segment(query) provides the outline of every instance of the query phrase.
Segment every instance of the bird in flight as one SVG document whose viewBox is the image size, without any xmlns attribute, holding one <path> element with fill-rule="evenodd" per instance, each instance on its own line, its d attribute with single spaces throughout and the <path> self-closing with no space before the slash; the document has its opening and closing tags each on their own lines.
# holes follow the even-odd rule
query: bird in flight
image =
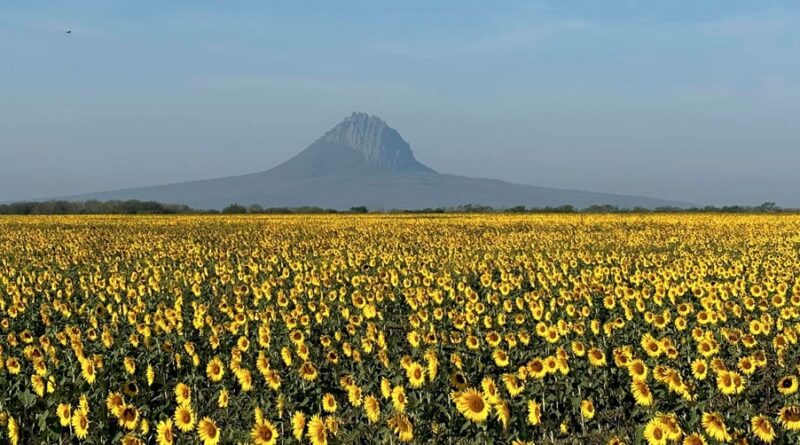
<svg viewBox="0 0 800 445">
<path fill-rule="evenodd" d="M 66 34 L 70 34 L 73 32 L 70 30 L 66 30 Z"/>
</svg>

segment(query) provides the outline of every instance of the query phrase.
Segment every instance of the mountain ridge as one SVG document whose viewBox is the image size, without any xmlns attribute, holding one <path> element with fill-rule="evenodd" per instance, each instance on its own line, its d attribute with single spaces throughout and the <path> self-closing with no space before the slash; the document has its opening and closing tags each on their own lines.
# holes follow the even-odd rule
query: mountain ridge
<svg viewBox="0 0 800 445">
<path fill-rule="evenodd" d="M 362 112 L 354 112 L 340 123 L 328 131 L 314 143 L 325 143 L 350 147 L 366 161 L 373 165 L 404 170 L 410 170 L 433 171 L 433 170 L 417 161 L 409 145 L 398 132 L 377 116 L 371 116 Z"/>
<path fill-rule="evenodd" d="M 438 172 L 417 161 L 410 146 L 399 133 L 378 117 L 354 112 L 295 156 L 267 170 L 247 174 L 70 196 L 63 198 L 69 200 L 86 200 L 139 199 L 190 205 L 195 208 L 219 209 L 232 203 L 257 204 L 267 207 L 289 207 L 312 206 L 341 209 L 364 205 L 372 209 L 413 209 L 437 207 L 453 207 L 466 204 L 487 205 L 500 208 L 517 206 L 540 207 L 570 205 L 579 208 L 605 204 L 628 208 L 638 207 L 651 208 L 666 206 L 689 207 L 689 203 L 637 196 L 621 195 L 517 184 L 495 179 L 465 177 Z"/>
</svg>

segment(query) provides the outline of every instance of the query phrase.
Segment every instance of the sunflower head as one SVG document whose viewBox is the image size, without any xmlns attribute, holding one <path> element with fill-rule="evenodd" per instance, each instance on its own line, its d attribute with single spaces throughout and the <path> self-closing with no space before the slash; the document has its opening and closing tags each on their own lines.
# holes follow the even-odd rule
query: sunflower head
<svg viewBox="0 0 800 445">
<path fill-rule="evenodd" d="M 476 423 L 482 423 L 487 419 L 489 412 L 489 402 L 484 398 L 482 393 L 473 388 L 469 388 L 461 392 L 453 394 L 454 401 L 459 412 L 469 420 Z"/>
<path fill-rule="evenodd" d="M 220 440 L 220 430 L 214 421 L 208 417 L 204 417 L 197 425 L 197 431 L 199 436 L 202 441 L 203 445 L 217 445 Z"/>
</svg>

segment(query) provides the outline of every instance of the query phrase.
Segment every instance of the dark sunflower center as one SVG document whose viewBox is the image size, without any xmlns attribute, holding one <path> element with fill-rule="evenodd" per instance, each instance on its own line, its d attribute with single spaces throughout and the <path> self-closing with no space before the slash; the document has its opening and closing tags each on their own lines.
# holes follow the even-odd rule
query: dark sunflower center
<svg viewBox="0 0 800 445">
<path fill-rule="evenodd" d="M 473 397 L 469 399 L 469 404 L 470 410 L 471 410 L 475 412 L 481 412 L 485 406 L 483 401 L 478 397 Z"/>
</svg>

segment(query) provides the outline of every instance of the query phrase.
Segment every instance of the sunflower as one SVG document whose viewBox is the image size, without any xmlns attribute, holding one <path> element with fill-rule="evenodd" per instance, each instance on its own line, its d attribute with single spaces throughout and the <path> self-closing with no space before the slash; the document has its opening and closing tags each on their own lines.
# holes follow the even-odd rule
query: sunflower
<svg viewBox="0 0 800 445">
<path fill-rule="evenodd" d="M 482 393 L 473 388 L 469 388 L 453 395 L 453 399 L 459 412 L 472 422 L 481 423 L 487 419 L 489 412 L 489 404 L 483 397 Z"/>
<path fill-rule="evenodd" d="M 214 421 L 208 417 L 204 417 L 197 425 L 197 431 L 199 436 L 202 441 L 203 445 L 217 445 L 220 440 L 220 430 Z"/>
<path fill-rule="evenodd" d="M 175 397 L 176 402 L 180 405 L 189 404 L 191 401 L 191 388 L 187 385 L 181 382 L 178 382 L 174 389 Z"/>
<path fill-rule="evenodd" d="M 736 387 L 733 376 L 730 372 L 726 371 L 722 371 L 717 374 L 717 386 L 721 393 L 728 395 L 734 394 L 736 391 Z"/>
<path fill-rule="evenodd" d="M 427 372 L 429 380 L 432 381 L 436 378 L 437 374 L 438 374 L 439 364 L 437 353 L 434 349 L 428 349 L 424 355 L 426 362 Z"/>
<path fill-rule="evenodd" d="M 14 417 L 8 417 L 7 422 L 8 422 L 7 427 L 9 440 L 12 445 L 17 445 L 19 441 L 19 426 L 17 422 Z"/>
<path fill-rule="evenodd" d="M 137 437 L 136 437 L 132 435 L 128 434 L 124 436 L 123 436 L 121 440 L 121 445 L 144 445 L 144 441 L 143 441 Z"/>
<path fill-rule="evenodd" d="M 324 421 L 326 430 L 330 435 L 335 436 L 338 434 L 339 428 L 339 421 L 334 415 L 330 415 L 325 417 Z"/>
<path fill-rule="evenodd" d="M 663 425 L 656 419 L 651 419 L 645 426 L 644 430 L 643 435 L 648 444 L 649 445 L 666 445 L 668 440 L 667 434 L 665 430 Z"/>
<path fill-rule="evenodd" d="M 744 391 L 746 384 L 746 379 L 740 374 L 734 371 L 730 372 L 734 384 L 735 390 L 735 394 L 740 394 Z"/>
<path fill-rule="evenodd" d="M 555 357 L 551 356 L 549 356 L 544 359 L 544 362 L 545 370 L 547 374 L 552 374 L 556 372 L 558 368 L 558 361 Z"/>
<path fill-rule="evenodd" d="M 247 369 L 240 369 L 236 374 L 237 379 L 241 388 L 243 392 L 250 392 L 253 388 L 253 380 L 252 373 Z"/>
<path fill-rule="evenodd" d="M 703 380 L 707 377 L 708 367 L 707 363 L 703 358 L 698 358 L 692 362 L 691 367 L 693 376 L 698 380 Z"/>
<path fill-rule="evenodd" d="M 737 365 L 740 371 L 746 375 L 750 375 L 755 372 L 756 368 L 754 361 L 749 357 L 743 357 L 738 360 Z"/>
<path fill-rule="evenodd" d="M 679 439 L 683 434 L 677 418 L 675 414 L 670 413 L 666 414 L 660 412 L 655 418 L 662 426 L 667 436 L 667 439 L 671 441 L 675 441 Z"/>
<path fill-rule="evenodd" d="M 618 368 L 627 368 L 630 364 L 633 358 L 632 350 L 625 348 L 615 348 L 612 352 L 613 357 L 615 364 Z"/>
<path fill-rule="evenodd" d="M 152 386 L 154 382 L 155 377 L 155 373 L 154 369 L 151 364 L 150 366 L 149 363 L 146 370 L 146 379 L 148 386 Z"/>
<path fill-rule="evenodd" d="M 506 387 L 507 390 L 512 397 L 515 397 L 521 394 L 525 390 L 525 385 L 515 375 L 511 374 L 504 374 L 500 377 Z"/>
<path fill-rule="evenodd" d="M 585 420 L 590 420 L 594 417 L 595 413 L 595 408 L 593 402 L 590 400 L 582 400 L 580 404 L 581 415 Z"/>
<path fill-rule="evenodd" d="M 421 365 L 416 362 L 412 362 L 406 369 L 406 375 L 409 381 L 410 386 L 415 389 L 422 387 L 425 382 L 425 373 Z"/>
<path fill-rule="evenodd" d="M 363 396 L 361 387 L 357 385 L 353 384 L 346 387 L 348 398 L 348 402 L 354 407 L 360 407 L 363 402 Z"/>
<path fill-rule="evenodd" d="M 325 412 L 332 413 L 336 412 L 337 408 L 337 403 L 335 398 L 332 393 L 327 393 L 323 396 L 322 403 L 322 407 Z"/>
<path fill-rule="evenodd" d="M 314 415 L 311 419 L 308 425 L 308 430 L 307 435 L 312 444 L 313 445 L 327 445 L 327 433 L 324 422 L 319 415 Z"/>
<path fill-rule="evenodd" d="M 150 426 L 149 422 L 145 419 L 141 419 L 140 424 L 140 429 L 142 433 L 142 434 L 146 435 L 148 434 L 150 430 Z"/>
<path fill-rule="evenodd" d="M 267 383 L 272 390 L 277 391 L 281 386 L 282 380 L 278 372 L 272 369 L 268 369 L 264 375 L 264 377 Z M 309 380 L 305 376 L 304 379 Z"/>
<path fill-rule="evenodd" d="M 703 435 L 698 433 L 694 433 L 685 437 L 683 441 L 682 440 L 682 445 L 708 445 Z"/>
<path fill-rule="evenodd" d="M 302 439 L 303 434 L 306 424 L 306 417 L 303 413 L 299 411 L 295 411 L 291 418 L 292 431 L 295 438 L 299 441 Z"/>
<path fill-rule="evenodd" d="M 508 355 L 504 350 L 500 349 L 495 349 L 492 354 L 492 357 L 495 363 L 499 367 L 505 367 L 509 365 L 509 359 Z"/>
<path fill-rule="evenodd" d="M 132 375 L 133 374 L 134 374 L 136 370 L 136 366 L 135 361 L 132 357 L 128 356 L 126 356 L 123 361 L 124 368 L 127 373 Z"/>
<path fill-rule="evenodd" d="M 19 374 L 21 371 L 21 362 L 17 358 L 11 357 L 5 361 L 6 368 L 10 374 L 15 375 Z"/>
<path fill-rule="evenodd" d="M 225 408 L 228 406 L 229 400 L 229 394 L 228 389 L 224 388 L 219 391 L 218 396 L 217 404 L 219 408 Z"/>
<path fill-rule="evenodd" d="M 78 438 L 82 440 L 86 438 L 88 435 L 89 424 L 88 413 L 82 409 L 74 410 L 71 421 L 74 433 Z"/>
<path fill-rule="evenodd" d="M 125 382 L 122 386 L 122 391 L 125 395 L 130 396 L 132 397 L 137 395 L 139 391 L 138 386 L 135 381 L 127 381 L 129 382 Z"/>
<path fill-rule="evenodd" d="M 275 426 L 270 422 L 262 419 L 262 420 L 256 422 L 251 430 L 250 435 L 254 445 L 274 445 L 277 440 L 277 436 Z"/>
<path fill-rule="evenodd" d="M 481 383 L 483 394 L 487 401 L 492 404 L 496 403 L 500 401 L 500 399 L 497 386 L 494 380 L 490 377 L 484 377 Z"/>
<path fill-rule="evenodd" d="M 409 418 L 403 413 L 397 413 L 388 421 L 389 425 L 397 435 L 401 442 L 410 442 L 413 438 L 413 426 L 411 423 Z"/>
<path fill-rule="evenodd" d="M 779 419 L 781 423 L 785 429 L 795 431 L 800 430 L 800 406 L 796 405 L 790 405 L 782 408 L 779 412 Z"/>
<path fill-rule="evenodd" d="M 653 394 L 646 382 L 641 380 L 634 380 L 631 384 L 631 391 L 634 397 L 636 404 L 642 406 L 646 407 L 651 406 L 654 400 Z"/>
<path fill-rule="evenodd" d="M 795 393 L 798 389 L 798 380 L 794 375 L 789 375 L 780 379 L 777 386 L 778 391 L 782 394 L 787 396 Z"/>
<path fill-rule="evenodd" d="M 663 353 L 663 348 L 659 341 L 648 334 L 643 338 L 642 337 L 641 345 L 645 352 L 649 357 L 660 357 Z"/>
<path fill-rule="evenodd" d="M 772 425 L 768 419 L 764 416 L 759 415 L 752 418 L 751 421 L 751 429 L 752 433 L 762 441 L 766 443 L 772 443 L 776 437 L 775 431 Z"/>
<path fill-rule="evenodd" d="M 59 418 L 60 424 L 63 427 L 67 427 L 70 425 L 71 415 L 71 405 L 67 404 L 60 403 L 57 408 L 57 414 Z"/>
<path fill-rule="evenodd" d="M 730 441 L 732 438 L 728 431 L 723 418 L 718 412 L 704 412 L 702 416 L 702 425 L 707 435 L 721 442 Z"/>
<path fill-rule="evenodd" d="M 391 393 L 392 403 L 395 410 L 401 413 L 405 411 L 406 402 L 407 402 L 404 388 L 399 385 L 394 387 Z"/>
<path fill-rule="evenodd" d="M 467 379 L 465 375 L 459 371 L 453 371 L 450 375 L 450 379 L 451 385 L 455 387 L 456 389 L 461 390 L 465 388 L 467 384 Z"/>
<path fill-rule="evenodd" d="M 643 381 L 647 380 L 648 369 L 644 362 L 640 359 L 635 359 L 628 363 L 627 368 L 629 374 L 633 380 L 638 381 Z"/>
<path fill-rule="evenodd" d="M 43 397 L 46 389 L 45 384 L 45 380 L 41 376 L 37 375 L 31 375 L 31 384 L 34 391 L 39 397 Z"/>
<path fill-rule="evenodd" d="M 129 430 L 133 430 L 136 428 L 139 414 L 137 409 L 132 405 L 125 405 L 120 411 L 118 418 L 119 423 L 125 428 Z"/>
<path fill-rule="evenodd" d="M 588 352 L 588 356 L 589 362 L 592 366 L 597 367 L 601 367 L 606 365 L 606 360 L 605 353 L 599 349 L 593 346 Z"/>
<path fill-rule="evenodd" d="M 269 360 L 263 350 L 260 350 L 256 362 L 256 367 L 257 371 L 263 375 L 265 375 L 267 371 L 271 368 Z"/>
<path fill-rule="evenodd" d="M 715 357 L 711 359 L 710 364 L 710 369 L 715 372 L 718 373 L 722 371 L 727 371 L 727 368 L 725 362 L 722 358 L 718 357 Z"/>
<path fill-rule="evenodd" d="M 304 335 L 298 330 L 293 330 L 290 334 L 290 340 L 297 346 L 303 344 L 304 340 Z"/>
<path fill-rule="evenodd" d="M 366 413 L 368 419 L 370 423 L 376 423 L 380 418 L 381 413 L 379 401 L 376 397 L 372 395 L 368 395 L 364 400 L 364 409 Z"/>
<path fill-rule="evenodd" d="M 172 429 L 173 423 L 171 419 L 167 418 L 168 419 L 163 420 L 158 423 L 156 428 L 157 436 L 157 445 L 172 445 L 174 442 L 174 435 Z"/>
<path fill-rule="evenodd" d="M 314 381 L 318 376 L 318 372 L 315 366 L 310 362 L 306 361 L 300 368 L 300 374 L 303 379 L 307 381 Z"/>
<path fill-rule="evenodd" d="M 188 405 L 179 405 L 176 409 L 174 413 L 174 418 L 175 424 L 179 430 L 183 432 L 187 432 L 191 431 L 194 427 L 195 423 L 195 416 L 191 406 L 187 404 Z"/>
<path fill-rule="evenodd" d="M 529 400 L 527 403 L 527 412 L 528 410 L 527 419 L 527 423 L 530 425 L 538 425 L 541 421 L 541 407 L 539 403 L 533 400 Z"/>
<path fill-rule="evenodd" d="M 225 373 L 224 364 L 219 357 L 215 357 L 210 361 L 209 361 L 206 367 L 206 374 L 209 379 L 213 382 L 217 382 L 221 381 Z"/>
<path fill-rule="evenodd" d="M 503 401 L 499 401 L 494 404 L 495 413 L 498 418 L 501 422 L 503 426 L 503 429 L 507 429 L 510 421 L 511 414 L 510 409 L 507 403 Z"/>
<path fill-rule="evenodd" d="M 84 359 L 80 361 L 81 367 L 81 374 L 83 378 L 87 383 L 92 384 L 96 381 L 96 370 L 94 362 L 92 360 Z"/>
<path fill-rule="evenodd" d="M 529 375 L 536 379 L 542 379 L 547 373 L 544 362 L 538 357 L 531 360 L 527 363 L 526 367 L 528 371 Z"/>
</svg>

